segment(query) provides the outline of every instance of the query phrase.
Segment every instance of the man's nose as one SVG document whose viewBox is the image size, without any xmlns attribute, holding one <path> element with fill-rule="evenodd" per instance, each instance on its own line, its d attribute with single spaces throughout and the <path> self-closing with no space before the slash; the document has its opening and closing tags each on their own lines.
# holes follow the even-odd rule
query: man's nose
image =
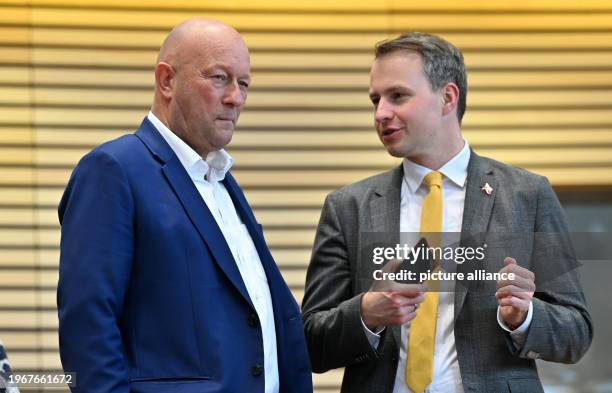
<svg viewBox="0 0 612 393">
<path fill-rule="evenodd" d="M 378 122 L 382 122 L 391 119 L 393 116 L 393 111 L 391 105 L 383 98 L 381 98 L 378 103 L 375 110 L 375 120 Z"/>
<path fill-rule="evenodd" d="M 243 91 L 237 80 L 227 85 L 227 87 L 223 99 L 223 103 L 227 105 L 240 106 L 244 105 L 246 98 L 246 91 Z"/>
</svg>

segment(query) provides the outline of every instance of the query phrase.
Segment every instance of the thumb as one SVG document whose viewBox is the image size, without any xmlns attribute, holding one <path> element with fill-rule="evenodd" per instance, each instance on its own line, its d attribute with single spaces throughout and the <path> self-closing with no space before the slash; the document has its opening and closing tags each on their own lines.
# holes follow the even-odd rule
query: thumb
<svg viewBox="0 0 612 393">
<path fill-rule="evenodd" d="M 503 262 L 505 267 L 511 264 L 517 264 L 516 260 L 514 258 L 510 257 L 506 257 Z"/>
<path fill-rule="evenodd" d="M 381 280 L 374 280 L 370 289 L 370 291 L 377 292 L 386 292 L 391 291 L 393 286 L 394 282 L 385 277 Z M 382 267 L 381 272 L 384 273 L 391 273 L 395 272 L 401 264 L 403 260 L 397 259 L 393 259 L 388 262 Z"/>
<path fill-rule="evenodd" d="M 386 263 L 381 270 L 384 273 L 388 273 L 395 272 L 399 266 L 400 266 L 403 261 L 400 259 L 393 259 Z"/>
</svg>

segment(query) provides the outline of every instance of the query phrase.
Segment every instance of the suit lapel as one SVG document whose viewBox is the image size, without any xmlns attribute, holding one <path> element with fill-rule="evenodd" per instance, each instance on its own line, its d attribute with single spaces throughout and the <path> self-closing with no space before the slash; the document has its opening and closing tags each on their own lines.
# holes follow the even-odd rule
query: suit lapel
<svg viewBox="0 0 612 393">
<path fill-rule="evenodd" d="M 226 187 L 240 217 L 246 226 L 251 237 L 255 245 L 259 255 L 267 277 L 271 291 L 282 283 L 281 287 L 286 287 L 283 280 L 280 272 L 271 254 L 263 236 L 263 231 L 261 231 L 253 213 L 243 193 L 233 177 L 229 172 L 223 182 Z"/>
<path fill-rule="evenodd" d="M 403 173 L 403 168 L 401 164 L 388 173 L 390 176 L 383 178 L 377 186 L 375 186 L 374 193 L 369 205 L 370 209 L 370 218 L 373 232 L 385 232 L 397 237 L 397 241 L 399 241 L 400 205 L 400 201 L 401 185 Z M 390 240 L 395 241 L 395 239 Z"/>
<path fill-rule="evenodd" d="M 389 243 L 394 244 L 398 244 L 400 240 L 400 211 L 401 185 L 403 177 L 403 167 L 401 164 L 390 172 L 390 176 L 384 178 L 376 187 L 369 205 L 370 209 L 370 218 L 372 226 L 372 232 L 379 233 L 384 233 L 389 235 Z M 398 346 L 401 345 L 401 328 L 393 325 L 390 329 L 395 340 Z"/>
<path fill-rule="evenodd" d="M 219 267 L 248 303 L 253 306 L 239 271 L 225 239 L 214 218 L 182 164 L 160 134 L 149 121 L 145 118 L 136 134 L 145 144 L 151 152 L 162 164 L 162 171 L 194 226 L 207 245 Z"/>
<path fill-rule="evenodd" d="M 282 330 L 286 323 L 286 318 L 294 318 L 299 316 L 299 307 L 297 303 L 293 302 L 293 307 L 289 307 L 294 299 L 292 294 L 282 276 L 280 271 L 271 254 L 261 230 L 249 205 L 242 191 L 231 174 L 228 172 L 223 182 L 232 200 L 241 219 L 246 226 L 256 248 L 266 275 L 272 301 L 274 319 L 278 337 L 282 337 Z"/>
<path fill-rule="evenodd" d="M 484 160 L 472 151 L 468 167 L 468 174 L 466 184 L 466 192 L 462 224 L 461 242 L 461 246 L 466 247 L 468 246 L 473 247 L 479 246 L 482 239 L 481 236 L 487 231 L 496 194 L 498 189 L 496 180 L 494 176 L 494 172 Z M 456 287 L 455 294 L 455 299 L 454 318 L 456 319 L 464 303 L 467 292 L 467 288 L 463 285 Z M 466 264 L 458 265 L 457 271 L 465 274 L 475 270 L 474 265 Z M 489 194 L 483 189 L 487 183 L 489 185 L 491 193 Z"/>
</svg>

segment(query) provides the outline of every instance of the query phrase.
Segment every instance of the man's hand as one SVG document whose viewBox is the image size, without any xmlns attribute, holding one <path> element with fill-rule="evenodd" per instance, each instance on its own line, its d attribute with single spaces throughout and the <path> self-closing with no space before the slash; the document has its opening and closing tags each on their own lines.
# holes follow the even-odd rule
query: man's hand
<svg viewBox="0 0 612 393">
<path fill-rule="evenodd" d="M 418 305 L 424 301 L 424 286 L 417 284 L 405 284 L 387 280 L 379 280 L 374 282 L 371 289 L 363 295 L 361 302 L 361 316 L 364 323 L 370 330 L 374 331 L 381 327 L 386 326 L 401 325 L 415 318 Z M 392 260 L 385 265 L 381 270 L 385 273 L 394 272 L 401 263 L 401 260 Z"/>
<path fill-rule="evenodd" d="M 497 291 L 495 295 L 498 301 L 502 318 L 507 325 L 513 330 L 520 326 L 525 320 L 535 291 L 535 277 L 534 273 L 518 265 L 515 259 L 507 256 L 504 260 L 504 266 L 499 273 L 514 273 L 515 276 L 514 280 L 501 280 L 497 281 Z"/>
</svg>

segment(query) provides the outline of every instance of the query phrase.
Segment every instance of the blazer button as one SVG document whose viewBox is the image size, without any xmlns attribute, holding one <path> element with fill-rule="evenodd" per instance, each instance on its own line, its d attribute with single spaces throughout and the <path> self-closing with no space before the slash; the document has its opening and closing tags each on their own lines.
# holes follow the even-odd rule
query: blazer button
<svg viewBox="0 0 612 393">
<path fill-rule="evenodd" d="M 253 366 L 251 370 L 253 376 L 258 377 L 263 373 L 263 368 L 261 365 L 257 364 L 258 365 Z"/>
<path fill-rule="evenodd" d="M 258 322 L 258 318 L 256 314 L 250 314 L 248 317 L 248 325 L 252 327 L 253 327 L 257 326 Z"/>
</svg>

